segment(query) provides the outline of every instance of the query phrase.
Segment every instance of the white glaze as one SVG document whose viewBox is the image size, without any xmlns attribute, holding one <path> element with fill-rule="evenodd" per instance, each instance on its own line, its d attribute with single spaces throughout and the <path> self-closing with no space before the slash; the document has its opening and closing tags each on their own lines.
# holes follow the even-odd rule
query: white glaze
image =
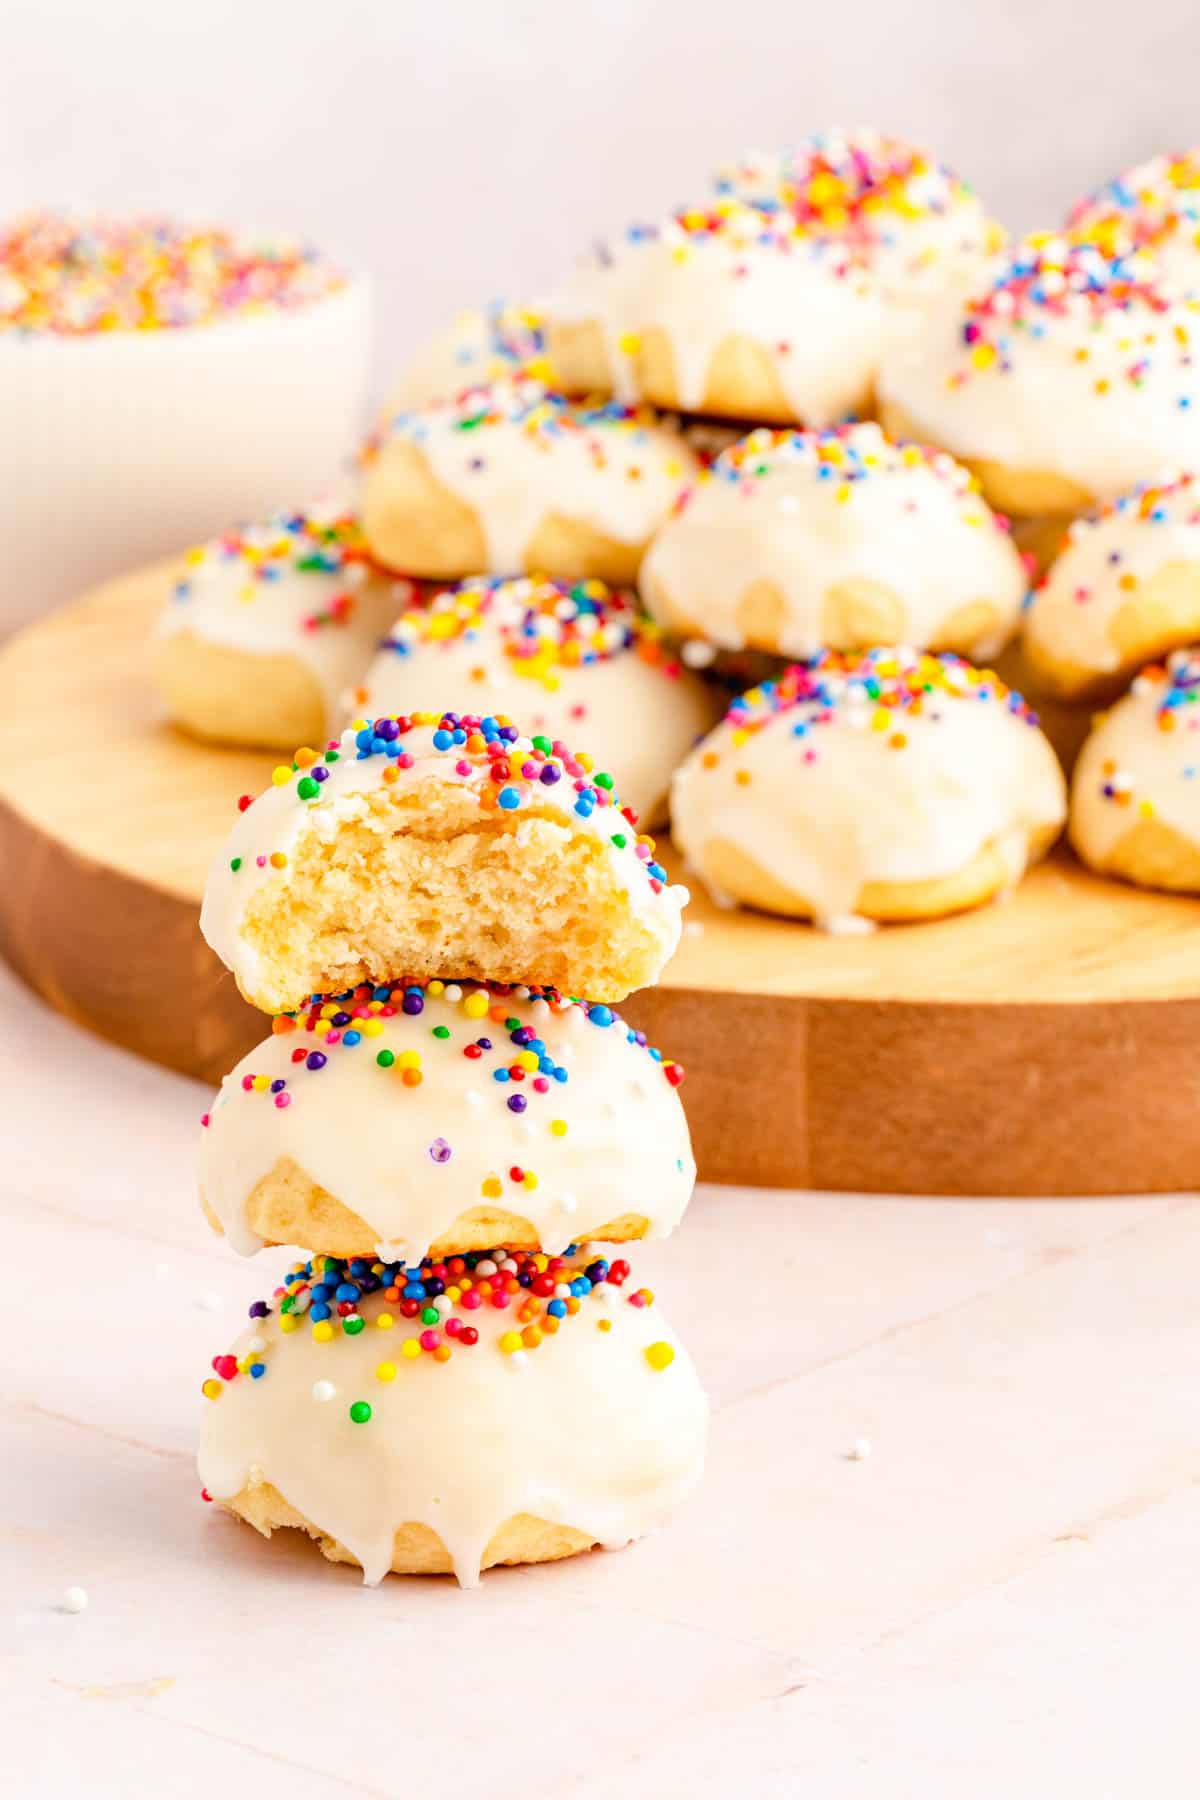
<svg viewBox="0 0 1200 1800">
<path fill-rule="evenodd" d="M 1129 692 L 1101 718 L 1085 743 L 1074 771 L 1071 794 L 1071 837 L 1086 861 L 1103 870 L 1120 841 L 1141 819 L 1154 818 L 1200 849 L 1200 703 L 1174 709 L 1175 729 L 1163 730 L 1157 712 L 1173 678 L 1200 684 L 1200 656 L 1182 651 L 1168 659 L 1168 675 L 1160 669 L 1140 675 Z"/>
<path fill-rule="evenodd" d="M 301 800 L 296 791 L 303 769 L 265 790 L 239 817 L 211 867 L 199 919 L 202 935 L 247 992 L 257 987 L 261 959 L 241 934 L 241 921 L 251 900 L 267 882 L 284 880 L 303 840 L 311 834 L 333 841 L 343 821 L 365 822 L 370 816 L 365 796 L 386 787 L 396 797 L 429 784 L 462 786 L 477 797 L 495 792 L 485 754 L 470 755 L 459 747 L 439 751 L 433 744 L 436 725 L 413 726 L 400 740 L 412 761 L 405 769 L 383 754 L 358 755 L 354 728 L 344 731 L 338 743 L 338 760 L 322 765 L 329 772 L 315 800 Z M 573 780 L 565 774 L 555 787 L 524 786 L 525 801 L 558 818 L 570 831 L 598 837 L 611 860 L 614 881 L 627 893 L 633 914 L 655 919 L 666 940 L 664 959 L 677 947 L 686 888 L 652 883 L 632 832 L 617 815 L 618 798 L 583 817 L 575 811 L 576 792 Z M 532 748 L 527 737 L 512 743 L 513 758 Z M 622 826 L 623 846 L 612 843 L 614 822 Z M 276 852 L 288 858 L 280 869 L 268 860 Z"/>
<path fill-rule="evenodd" d="M 398 713 L 425 706 L 508 715 L 529 735 L 543 734 L 586 750 L 597 768 L 611 773 L 623 800 L 650 826 L 663 816 L 671 774 L 698 737 L 714 723 L 721 707 L 715 693 L 634 621 L 632 637 L 626 612 L 615 626 L 605 623 L 585 640 L 596 647 L 593 661 L 542 660 L 527 654 L 533 624 L 537 627 L 536 641 L 550 648 L 561 641 L 563 612 L 572 624 L 571 587 L 525 577 L 501 584 L 468 583 L 402 615 L 379 650 L 355 695 L 354 710 L 368 715 Z M 601 582 L 581 584 L 603 606 L 613 599 Z M 558 612 L 534 617 L 532 608 L 556 600 Z M 451 620 L 462 621 L 460 629 L 448 630 Z"/>
<path fill-rule="evenodd" d="M 486 308 L 461 310 L 447 327 L 421 345 L 391 391 L 385 407 L 385 418 L 450 399 L 465 389 L 500 381 L 523 371 L 538 374 L 543 349 L 539 309 L 498 301 Z"/>
<path fill-rule="evenodd" d="M 680 404 L 685 411 L 701 410 L 711 362 L 722 342 L 734 333 L 753 340 L 767 351 L 785 397 L 796 417 L 816 426 L 829 423 L 866 404 L 878 361 L 883 327 L 882 304 L 873 284 L 837 245 L 789 233 L 767 213 L 724 200 L 714 210 L 724 220 L 718 234 L 703 237 L 672 217 L 648 235 L 627 236 L 579 266 L 547 305 L 547 319 L 567 324 L 594 321 L 603 329 L 616 393 L 627 400 L 636 396 L 637 384 L 628 342 L 652 327 L 664 331 L 670 341 Z"/>
<path fill-rule="evenodd" d="M 360 1302 L 367 1325 L 359 1336 L 317 1344 L 306 1326 L 282 1338 L 276 1317 L 256 1322 L 234 1348 L 243 1357 L 251 1338 L 264 1340 L 267 1371 L 259 1381 L 239 1374 L 206 1409 L 198 1465 L 203 1486 L 218 1500 L 236 1497 L 257 1469 L 297 1510 L 358 1558 L 367 1584 L 377 1583 L 390 1568 L 395 1530 L 406 1522 L 428 1525 L 444 1542 L 461 1585 L 477 1585 L 482 1554 L 499 1525 L 522 1512 L 587 1534 L 615 1549 L 661 1526 L 700 1479 L 709 1408 L 691 1360 L 654 1304 L 643 1309 L 627 1303 L 633 1280 L 622 1290 L 600 1287 L 535 1350 L 506 1355 L 497 1340 L 514 1326 L 513 1313 L 484 1306 L 469 1316 L 480 1340 L 439 1365 L 429 1354 L 404 1361 L 399 1342 L 418 1332 L 400 1317 L 388 1332 L 374 1324 L 386 1305 L 377 1294 Z M 652 1369 L 644 1352 L 653 1343 L 668 1343 L 676 1354 L 667 1369 Z M 352 1422 L 348 1407 L 362 1398 L 374 1409 L 369 1423 Z M 382 1383 L 374 1372 L 385 1357 L 397 1366 L 394 1381 Z M 320 1380 L 333 1384 L 335 1393 L 322 1401 L 312 1391 Z"/>
<path fill-rule="evenodd" d="M 475 509 L 487 547 L 487 571 L 508 576 L 524 567 L 529 547 L 548 514 L 573 520 L 624 544 L 642 545 L 667 515 L 680 492 L 698 474 L 699 463 L 679 433 L 647 410 L 628 417 L 620 407 L 569 402 L 528 380 L 469 391 L 454 401 L 394 417 L 388 431 L 419 449 L 437 481 Z M 367 474 L 367 483 L 387 482 L 387 458 Z"/>
<path fill-rule="evenodd" d="M 915 433 L 963 458 L 994 462 L 1008 469 L 1052 474 L 1065 478 L 1097 498 L 1110 498 L 1136 483 L 1200 461 L 1200 362 L 1188 347 L 1200 341 L 1200 307 L 1177 296 L 1160 312 L 1136 300 L 1126 309 L 1094 309 L 1083 299 L 1073 299 L 1064 312 L 1037 309 L 1037 332 L 1013 329 L 1004 335 L 1004 361 L 978 367 L 962 335 L 968 320 L 960 295 L 952 294 L 929 308 L 924 330 L 905 333 L 890 345 L 878 379 L 881 402 L 899 407 Z M 1131 366 L 1145 360 L 1148 365 L 1136 384 L 1129 376 Z M 971 291 L 986 295 L 986 280 Z"/>
<path fill-rule="evenodd" d="M 1121 668 L 1121 653 L 1109 634 L 1114 617 L 1125 605 L 1137 603 L 1138 592 L 1169 564 L 1193 564 L 1200 584 L 1200 481 L 1187 475 L 1174 483 L 1121 497 L 1113 510 L 1074 521 L 1068 529 L 1068 542 L 1032 596 L 1024 627 L 1026 639 L 1037 644 L 1044 659 L 1103 675 Z"/>
<path fill-rule="evenodd" d="M 457 1001 L 425 990 L 423 1012 L 415 1017 L 396 1011 L 352 1024 L 362 1041 L 347 1046 L 338 1028 L 299 1029 L 266 1038 L 224 1078 L 201 1147 L 199 1190 L 239 1254 L 253 1254 L 264 1241 L 246 1225 L 245 1207 L 252 1190 L 281 1157 L 287 1157 L 371 1227 L 375 1244 L 386 1244 L 410 1262 L 418 1260 L 461 1214 L 486 1203 L 515 1213 L 532 1223 L 541 1247 L 554 1255 L 624 1212 L 644 1213 L 655 1238 L 674 1230 L 687 1204 L 696 1174 L 680 1098 L 659 1063 L 610 1009 L 599 1009 L 596 1024 L 581 1005 L 510 995 L 487 998 L 501 1019 L 470 1015 L 471 995 L 485 992 L 469 983 Z M 567 1074 L 536 1091 L 537 1064 L 516 1084 L 494 1079 L 520 1055 L 546 1057 Z M 379 1052 L 419 1054 L 422 1085 L 405 1087 L 398 1062 L 381 1069 Z M 545 1051 L 521 1051 L 502 1021 L 512 1015 L 533 1030 Z M 254 1076 L 284 1083 L 289 1104 L 280 1107 L 273 1092 L 242 1085 Z M 296 1051 L 324 1053 L 325 1066 L 311 1072 Z M 483 1035 L 494 1047 L 474 1059 L 463 1053 Z M 513 1113 L 506 1101 L 519 1092 L 527 1110 Z M 510 1178 L 515 1166 L 536 1185 Z M 444 1040 L 431 1036 L 435 1026 L 449 1030 Z"/>
<path fill-rule="evenodd" d="M 186 566 L 156 624 L 159 640 L 183 633 L 254 655 L 290 655 L 310 670 L 324 699 L 327 720 L 335 721 L 346 685 L 358 679 L 395 613 L 415 592 L 410 582 L 371 573 L 361 553 L 345 552 L 352 530 L 340 508 L 331 506 L 308 509 L 312 535 L 296 528 L 294 514 L 243 527 L 188 553 Z M 330 568 L 304 567 L 319 547 L 321 526 L 341 527 L 342 542 L 322 547 Z"/>
<path fill-rule="evenodd" d="M 779 626 L 778 651 L 789 656 L 809 656 L 822 645 L 824 601 L 830 590 L 846 582 L 870 581 L 890 588 L 906 609 L 898 636 L 918 646 L 931 642 L 953 612 L 978 600 L 992 602 L 1002 619 L 992 636 L 970 647 L 977 656 L 990 657 L 1003 646 L 1016 624 L 1026 583 L 1021 557 L 963 471 L 946 455 L 926 457 L 914 446 L 900 451 L 871 423 L 855 426 L 839 438 L 758 431 L 716 462 L 657 536 L 644 562 L 639 583 L 647 604 L 667 628 L 691 625 L 724 649 L 746 646 L 737 606 L 748 587 L 761 580 L 780 588 L 789 607 Z"/>
<path fill-rule="evenodd" d="M 675 842 L 703 881 L 709 842 L 730 843 L 812 907 L 818 924 L 840 926 L 853 915 L 864 884 L 925 882 L 955 874 L 990 842 L 1007 858 L 1010 886 L 1023 874 L 1030 833 L 1061 824 L 1066 807 L 1063 774 L 1044 735 L 995 701 L 980 701 L 961 662 L 951 678 L 962 692 L 934 692 L 920 715 L 876 708 L 860 683 L 832 678 L 833 714 L 827 721 L 811 723 L 827 707 L 807 704 L 774 714 L 761 728 L 744 733 L 736 717 L 725 719 L 678 771 L 671 794 Z M 899 649 L 892 655 L 907 666 L 916 662 L 914 652 Z M 901 749 L 888 742 L 896 732 L 907 740 Z M 808 722 L 806 735 L 795 736 L 795 726 Z"/>
<path fill-rule="evenodd" d="M 1178 156 L 1162 153 L 1131 167 L 1072 208 L 1068 223 L 1070 229 L 1086 237 L 1142 246 L 1155 260 L 1166 282 L 1182 291 L 1200 290 L 1200 151 L 1194 149 Z"/>
</svg>

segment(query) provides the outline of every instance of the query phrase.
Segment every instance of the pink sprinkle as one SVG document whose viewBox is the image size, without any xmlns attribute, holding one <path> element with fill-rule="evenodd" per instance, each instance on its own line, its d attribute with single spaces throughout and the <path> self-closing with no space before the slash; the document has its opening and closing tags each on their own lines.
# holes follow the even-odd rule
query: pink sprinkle
<svg viewBox="0 0 1200 1800">
<path fill-rule="evenodd" d="M 291 1095 L 284 1090 L 275 1096 L 275 1104 L 277 1108 L 284 1109 L 288 1107 L 291 1103 Z"/>
</svg>

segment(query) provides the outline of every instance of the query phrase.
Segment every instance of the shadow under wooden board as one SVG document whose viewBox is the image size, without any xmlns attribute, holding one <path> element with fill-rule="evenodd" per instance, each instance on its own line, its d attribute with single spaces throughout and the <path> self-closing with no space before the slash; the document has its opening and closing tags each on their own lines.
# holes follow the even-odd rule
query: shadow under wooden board
<svg viewBox="0 0 1200 1800">
<path fill-rule="evenodd" d="M 696 893 L 682 944 L 660 987 L 634 997 L 621 1010 L 688 1067 L 684 1095 L 703 1177 L 714 1181 L 953 1194 L 1095 1194 L 1192 1188 L 1200 1179 L 1200 905 L 1091 878 L 1061 850 L 1005 903 L 954 919 L 842 939 L 748 913 L 722 913 Z M 213 1083 L 263 1034 L 263 1024 L 200 938 L 196 915 L 206 868 L 234 817 L 237 797 L 264 785 L 277 756 L 202 747 L 165 725 L 147 678 L 147 634 L 172 572 L 161 566 L 102 588 L 0 648 L 0 949 L 22 976 L 61 1012 L 138 1053 Z"/>
</svg>

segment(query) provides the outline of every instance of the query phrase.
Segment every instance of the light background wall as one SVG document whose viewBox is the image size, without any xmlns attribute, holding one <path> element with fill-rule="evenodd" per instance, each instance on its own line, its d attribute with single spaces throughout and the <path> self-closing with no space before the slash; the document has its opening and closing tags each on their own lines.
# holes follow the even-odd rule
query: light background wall
<svg viewBox="0 0 1200 1800">
<path fill-rule="evenodd" d="M 1074 196 L 1138 155 L 1200 140 L 1200 8 L 1195 0 L 1115 1 L 829 0 L 655 0 L 289 0 L 0 0 L 0 216 L 38 203 L 118 209 L 154 207 L 204 218 L 295 227 L 377 277 L 382 380 L 417 337 L 459 306 L 492 296 L 536 293 L 593 234 L 701 194 L 711 165 L 744 147 L 778 144 L 826 122 L 874 122 L 930 144 L 967 176 L 1012 227 L 1054 221 Z"/>
</svg>

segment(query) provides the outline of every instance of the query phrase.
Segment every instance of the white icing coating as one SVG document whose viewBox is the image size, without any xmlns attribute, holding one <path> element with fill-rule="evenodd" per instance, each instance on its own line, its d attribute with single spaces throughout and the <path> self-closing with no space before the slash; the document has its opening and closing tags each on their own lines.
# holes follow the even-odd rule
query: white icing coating
<svg viewBox="0 0 1200 1800">
<path fill-rule="evenodd" d="M 1123 658 L 1109 631 L 1115 617 L 1125 606 L 1137 603 L 1138 593 L 1169 565 L 1193 565 L 1200 588 L 1200 481 L 1192 475 L 1162 486 L 1136 489 L 1099 514 L 1078 519 L 1069 526 L 1067 543 L 1032 596 L 1024 627 L 1025 635 L 1044 659 L 1101 675 L 1120 669 Z"/>
<path fill-rule="evenodd" d="M 921 883 L 957 874 L 987 845 L 995 844 L 1007 860 L 1010 886 L 1023 874 L 1030 836 L 1058 827 L 1066 811 L 1063 774 L 1042 731 L 1008 709 L 995 680 L 955 658 L 932 659 L 901 648 L 853 660 L 830 657 L 756 690 L 737 704 L 677 773 L 672 792 L 673 831 L 678 846 L 703 881 L 709 844 L 719 841 L 731 846 L 812 907 L 818 924 L 841 924 L 852 915 L 866 883 Z M 885 701 L 896 692 L 895 668 L 923 690 L 919 708 Z M 812 696 L 773 707 L 781 691 Z M 884 700 L 868 693 L 870 682 L 882 683 Z"/>
<path fill-rule="evenodd" d="M 1114 266 L 1092 249 L 1061 239 L 1035 239 L 1015 247 L 963 301 L 955 294 L 930 307 L 924 331 L 906 333 L 889 346 L 878 381 L 881 402 L 898 407 L 917 433 L 962 458 L 991 461 L 1008 469 L 1058 475 L 1100 499 L 1200 460 L 1200 362 L 1192 353 L 1200 334 L 1200 307 L 1155 285 L 1153 263 L 1142 257 Z"/>
<path fill-rule="evenodd" d="M 1200 852 L 1200 703 L 1176 703 L 1200 690 L 1200 655 L 1182 651 L 1169 658 L 1166 667 L 1142 672 L 1129 692 L 1102 717 L 1086 741 L 1074 771 L 1071 794 L 1071 839 L 1086 861 L 1103 870 L 1120 841 L 1142 820 L 1154 820 L 1179 834 Z"/>
<path fill-rule="evenodd" d="M 883 324 L 882 304 L 874 285 L 841 246 L 791 230 L 779 216 L 725 199 L 712 206 L 677 214 L 652 230 L 632 232 L 578 267 L 547 305 L 547 319 L 568 324 L 594 321 L 602 327 L 617 395 L 633 399 L 638 389 L 630 346 L 649 328 L 661 329 L 669 339 L 681 408 L 700 411 L 716 350 L 733 334 L 751 339 L 767 352 L 785 398 L 797 418 L 814 425 L 829 424 L 866 403 L 878 361 Z"/>
<path fill-rule="evenodd" d="M 419 449 L 437 481 L 474 509 L 486 540 L 489 572 L 508 576 L 524 567 L 530 545 L 548 514 L 579 522 L 623 544 L 640 545 L 651 536 L 700 465 L 681 435 L 646 409 L 631 411 L 622 406 L 568 401 L 530 380 L 471 390 L 452 401 L 393 418 L 388 431 Z M 383 483 L 388 479 L 386 458 L 366 480 Z"/>
<path fill-rule="evenodd" d="M 1152 256 L 1165 282 L 1186 292 L 1200 290 L 1200 149 L 1194 148 L 1181 154 L 1161 153 L 1131 167 L 1077 204 L 1069 216 L 1068 228 L 1082 236 L 1120 250 L 1138 246 Z"/>
<path fill-rule="evenodd" d="M 284 880 L 300 845 L 311 833 L 332 842 L 344 821 L 363 821 L 370 816 L 366 796 L 385 788 L 397 797 L 431 784 L 464 787 L 482 803 L 497 793 L 486 754 L 452 743 L 443 749 L 433 743 L 438 727 L 434 715 L 421 715 L 432 722 L 412 726 L 391 742 L 392 754 L 379 749 L 360 754 L 359 734 L 352 727 L 343 732 L 336 749 L 314 763 L 325 775 L 312 799 L 300 797 L 299 784 L 313 779 L 306 768 L 277 771 L 281 779 L 265 790 L 239 817 L 212 866 L 204 894 L 200 922 L 202 935 L 247 992 L 257 987 L 261 958 L 240 932 L 247 905 L 267 882 Z M 517 793 L 521 804 L 552 814 L 573 832 L 591 835 L 602 841 L 612 862 L 613 879 L 626 891 L 633 914 L 654 919 L 667 942 L 664 958 L 677 946 L 687 890 L 680 886 L 665 886 L 651 871 L 645 848 L 618 814 L 619 799 L 596 792 L 591 810 L 576 810 L 587 799 L 577 792 L 576 781 L 586 781 L 558 756 L 549 758 L 561 776 L 553 786 L 543 785 L 535 772 L 527 782 L 519 776 L 520 759 L 540 769 L 542 758 L 531 759 L 530 739 L 517 737 L 509 747 L 515 774 L 505 785 Z M 615 826 L 625 842 L 612 842 Z"/>
<path fill-rule="evenodd" d="M 403 988 L 381 1007 L 350 1001 L 350 1024 L 330 1027 L 327 1018 L 265 1039 L 225 1077 L 202 1138 L 199 1191 L 241 1255 L 259 1250 L 263 1241 L 245 1222 L 245 1204 L 258 1181 L 286 1156 L 370 1227 L 376 1244 L 385 1244 L 409 1261 L 420 1259 L 462 1213 L 489 1203 L 530 1221 L 542 1249 L 557 1254 L 626 1211 L 647 1216 L 650 1236 L 665 1236 L 677 1225 L 690 1196 L 695 1170 L 682 1104 L 661 1064 L 611 1009 L 488 993 L 435 983 L 423 991 L 423 1011 L 411 1016 L 400 1010 Z M 405 1086 L 401 1057 L 416 1058 L 423 1077 L 420 1086 Z M 527 1028 L 539 1049 L 512 1041 Z M 495 1078 L 512 1067 L 521 1068 L 521 1080 Z M 380 1053 L 397 1059 L 384 1068 L 376 1061 Z"/>
<path fill-rule="evenodd" d="M 206 1409 L 198 1466 L 203 1485 L 216 1500 L 236 1497 L 257 1470 L 308 1520 L 351 1552 L 373 1585 L 390 1569 L 396 1528 L 411 1523 L 429 1526 L 444 1542 L 461 1585 L 476 1586 L 483 1552 L 498 1527 L 518 1513 L 571 1527 L 615 1549 L 661 1526 L 697 1483 L 703 1464 L 709 1406 L 691 1361 L 656 1306 L 629 1305 L 626 1291 L 602 1284 L 534 1350 L 505 1354 L 498 1341 L 517 1324 L 512 1312 L 485 1305 L 468 1315 L 480 1341 L 440 1364 L 429 1354 L 405 1360 L 399 1344 L 418 1332 L 400 1317 L 386 1332 L 376 1323 L 386 1304 L 378 1293 L 359 1302 L 367 1326 L 358 1336 L 317 1343 L 306 1325 L 282 1338 L 277 1315 L 259 1322 L 240 1338 L 233 1354 L 244 1359 L 252 1336 L 264 1340 L 262 1378 L 238 1374 Z M 657 1343 L 675 1352 L 666 1368 L 653 1367 L 645 1351 Z M 373 1410 L 367 1423 L 354 1423 L 348 1408 L 363 1399 Z M 384 1358 L 396 1369 L 393 1380 L 381 1381 L 376 1372 Z"/>
<path fill-rule="evenodd" d="M 325 700 L 327 719 L 335 720 L 346 686 L 358 678 L 399 606 L 415 594 L 411 583 L 372 572 L 355 522 L 335 505 L 287 514 L 233 530 L 187 553 L 185 570 L 159 618 L 155 632 L 161 640 L 186 631 L 208 642 L 259 655 L 287 654 L 300 660 L 312 673 Z"/>
<path fill-rule="evenodd" d="M 566 585 L 525 577 L 509 581 L 470 581 L 402 614 L 374 658 L 355 696 L 355 711 L 369 715 L 407 712 L 421 705 L 509 715 L 531 736 L 541 734 L 579 746 L 614 778 L 617 791 L 647 825 L 663 817 L 671 775 L 692 744 L 717 718 L 720 704 L 710 688 L 679 663 L 636 609 L 634 597 L 614 592 L 598 581 Z"/>
<path fill-rule="evenodd" d="M 497 301 L 485 308 L 464 310 L 436 335 L 421 346 L 390 393 L 385 408 L 385 417 L 452 399 L 463 390 L 503 380 L 523 371 L 536 375 L 542 368 L 542 335 L 538 308 Z"/>
<path fill-rule="evenodd" d="M 1000 617 L 989 635 L 971 646 L 975 655 L 992 656 L 1014 630 L 1026 584 L 1023 561 L 966 474 L 949 456 L 890 444 L 877 426 L 868 422 L 835 434 L 755 432 L 717 460 L 654 540 L 639 578 L 645 600 L 667 628 L 688 624 L 725 649 L 742 649 L 747 641 L 738 608 L 748 588 L 761 580 L 781 590 L 787 609 L 778 625 L 778 649 L 785 656 L 810 656 L 822 645 L 826 596 L 844 583 L 870 582 L 889 589 L 905 608 L 897 636 L 918 646 L 930 643 L 953 614 L 974 602 L 989 601 Z"/>
<path fill-rule="evenodd" d="M 923 150 L 870 128 L 851 131 L 833 130 L 804 139 L 796 147 L 780 151 L 751 150 L 717 171 L 717 191 L 754 204 L 779 207 L 836 239 L 847 239 L 860 248 L 889 305 L 924 299 L 944 286 L 969 278 L 982 259 L 997 249 L 1003 235 L 973 190 Z"/>
</svg>

